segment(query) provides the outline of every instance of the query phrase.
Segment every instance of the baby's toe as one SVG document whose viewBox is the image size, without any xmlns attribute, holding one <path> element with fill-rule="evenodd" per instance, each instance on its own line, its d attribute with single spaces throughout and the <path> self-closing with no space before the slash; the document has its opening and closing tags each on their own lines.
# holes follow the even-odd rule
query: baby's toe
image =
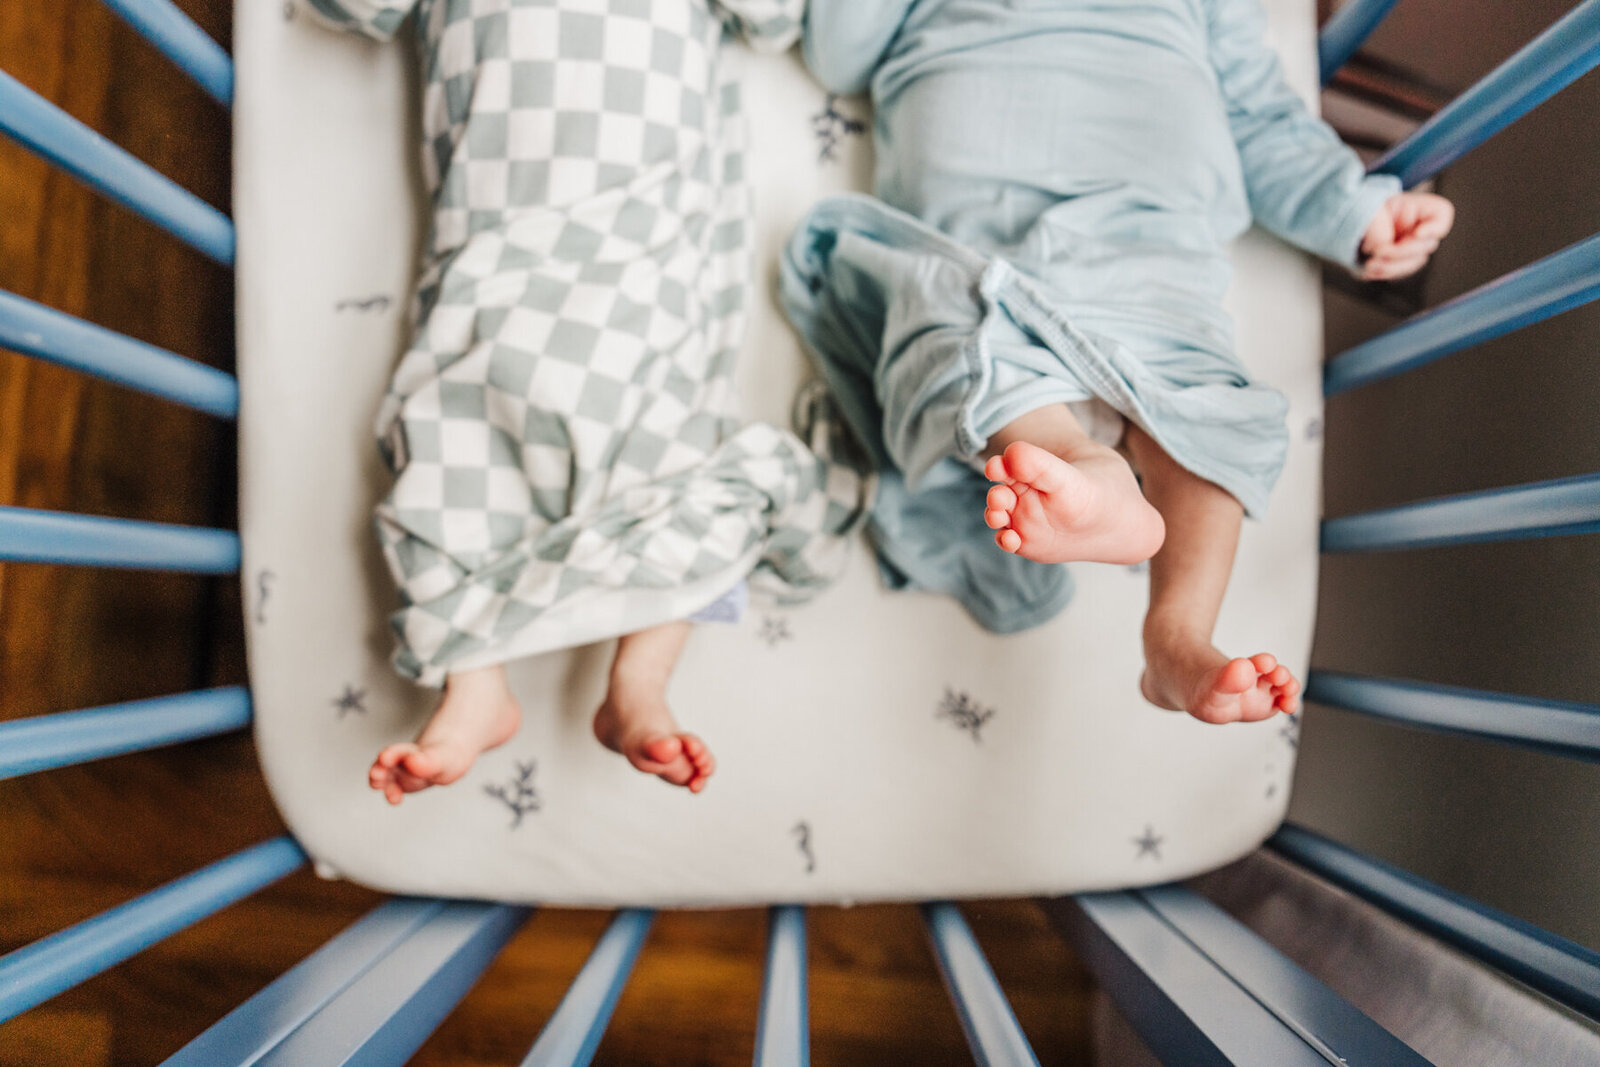
<svg viewBox="0 0 1600 1067">
<path fill-rule="evenodd" d="M 1278 666 L 1275 656 L 1265 653 L 1261 653 L 1251 657 L 1250 661 L 1259 673 L 1269 676 Z"/>
<path fill-rule="evenodd" d="M 394 775 L 394 780 L 400 787 L 402 791 L 408 793 L 417 792 L 433 784 L 431 780 L 413 774 L 402 768 L 397 768 Z"/>
<path fill-rule="evenodd" d="M 987 493 L 986 501 L 989 509 L 1007 511 L 1015 508 L 1018 499 L 1016 493 L 1009 487 L 1005 485 L 994 485 Z"/>
<path fill-rule="evenodd" d="M 440 768 L 438 762 L 432 754 L 418 748 L 404 754 L 395 768 L 397 777 L 409 776 L 425 783 L 439 776 Z M 417 788 L 423 788 L 420 784 Z"/>
<path fill-rule="evenodd" d="M 1255 685 L 1259 675 L 1253 660 L 1239 658 L 1232 660 L 1222 668 L 1217 677 L 1216 687 L 1219 692 L 1228 693 L 1244 693 Z"/>
<path fill-rule="evenodd" d="M 688 786 L 696 776 L 693 765 L 687 759 L 681 759 L 657 772 L 657 776 L 671 784 L 679 786 Z"/>
<path fill-rule="evenodd" d="M 1007 511 L 995 509 L 990 509 L 985 511 L 985 521 L 987 526 L 992 529 L 999 530 L 1009 525 L 1011 521 L 1011 514 Z"/>
<path fill-rule="evenodd" d="M 1009 478 L 1004 461 L 1001 456 L 994 456 L 987 461 L 984 468 L 985 476 L 990 480 L 996 482 L 1007 482 Z"/>
<path fill-rule="evenodd" d="M 387 800 L 390 805 L 396 805 L 400 804 L 405 793 L 397 782 L 391 781 L 384 787 L 384 793 Z"/>
<path fill-rule="evenodd" d="M 996 543 L 1003 550 L 1009 553 L 1016 553 L 1020 549 L 1022 542 L 1021 536 L 1013 529 L 1000 529 L 996 536 Z"/>
<path fill-rule="evenodd" d="M 1017 441 L 1008 446 L 1002 456 L 1005 470 L 1013 481 L 1023 483 L 1045 493 L 1056 492 L 1063 488 L 1062 475 L 1065 464 L 1059 457 L 1040 447 L 1027 442 Z"/>
<path fill-rule="evenodd" d="M 645 740 L 640 746 L 640 751 L 644 759 L 659 765 L 669 764 L 680 757 L 684 752 L 684 741 L 675 735 L 663 735 Z"/>
<path fill-rule="evenodd" d="M 404 756 L 417 751 L 415 744 L 410 742 L 391 744 L 381 750 L 376 759 L 376 765 L 384 768 L 391 769 L 398 765 Z"/>
</svg>

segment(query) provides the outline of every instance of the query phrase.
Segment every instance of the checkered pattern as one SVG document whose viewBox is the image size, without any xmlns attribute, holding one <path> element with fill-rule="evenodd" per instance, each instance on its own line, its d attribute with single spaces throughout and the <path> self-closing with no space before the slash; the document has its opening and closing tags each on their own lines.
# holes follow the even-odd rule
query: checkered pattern
<svg viewBox="0 0 1600 1067">
<path fill-rule="evenodd" d="M 721 78 L 717 49 L 728 26 L 771 47 L 785 47 L 799 31 L 800 0 L 427 0 L 415 3 L 422 72 L 423 175 L 434 209 L 415 305 L 415 333 L 379 414 L 378 433 L 397 482 L 376 513 L 380 535 L 405 605 L 394 617 L 400 670 L 425 684 L 440 684 L 452 663 L 516 654 L 517 634 L 553 608 L 599 590 L 665 589 L 711 579 L 759 553 L 758 578 L 792 600 L 826 583 L 834 540 L 858 517 L 862 479 L 822 461 L 793 435 L 760 424 L 739 428 L 732 409 L 732 370 L 742 330 L 750 263 L 737 87 Z M 349 28 L 386 37 L 411 5 L 357 0 L 313 0 L 320 11 Z M 614 633 L 664 620 L 621 618 Z"/>
</svg>

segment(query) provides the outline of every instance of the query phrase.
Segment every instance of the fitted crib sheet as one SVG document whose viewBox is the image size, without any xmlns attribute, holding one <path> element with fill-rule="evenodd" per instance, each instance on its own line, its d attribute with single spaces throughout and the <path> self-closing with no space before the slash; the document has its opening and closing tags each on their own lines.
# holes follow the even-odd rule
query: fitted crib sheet
<svg viewBox="0 0 1600 1067">
<path fill-rule="evenodd" d="M 698 797 L 637 773 L 594 741 L 588 723 L 602 690 L 610 643 L 522 660 L 510 672 L 526 714 L 520 732 L 453 786 L 410 796 L 396 809 L 366 787 L 366 768 L 381 745 L 413 735 L 437 699 L 393 674 L 386 617 L 396 602 L 369 520 L 387 482 L 370 430 L 388 375 L 404 344 L 420 213 L 410 121 L 414 103 L 405 44 L 382 46 L 328 32 L 295 6 L 242 0 L 236 6 L 235 195 L 244 585 L 256 735 L 265 774 L 282 815 L 322 872 L 397 892 L 575 905 L 720 905 L 1047 894 L 1161 882 L 1220 866 L 1254 849 L 1283 818 L 1294 761 L 1296 723 L 1286 719 L 1218 728 L 1148 706 L 1136 691 L 1148 568 L 1075 564 L 1076 600 L 1050 625 L 1004 638 L 979 630 L 951 600 L 883 591 L 868 546 L 856 545 L 840 585 L 802 609 L 753 603 L 740 623 L 697 626 L 668 696 L 681 721 L 714 747 L 720 769 Z M 1247 523 L 1217 635 L 1220 646 L 1239 655 L 1269 649 L 1304 676 L 1313 626 L 1320 491 L 1320 304 L 1316 264 L 1255 232 L 1238 243 L 1231 301 L 1243 360 L 1290 399 L 1288 463 L 1264 521 Z M 760 273 L 738 380 L 748 416 L 785 424 L 806 362 L 774 299 L 775 253 L 802 213 L 820 195 L 869 185 L 871 154 L 866 101 L 828 98 L 793 56 L 761 57 L 734 48 L 751 127 Z M 1273 36 L 1294 84 L 1309 95 L 1315 86 L 1314 5 L 1308 0 L 1268 0 Z"/>
</svg>

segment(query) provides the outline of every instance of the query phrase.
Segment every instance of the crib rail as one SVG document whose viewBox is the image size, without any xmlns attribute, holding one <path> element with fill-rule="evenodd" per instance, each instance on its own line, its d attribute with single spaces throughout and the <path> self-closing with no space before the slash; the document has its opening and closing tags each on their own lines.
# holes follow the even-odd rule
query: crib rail
<svg viewBox="0 0 1600 1067">
<path fill-rule="evenodd" d="M 1348 1062 L 1421 1067 L 1429 1062 L 1207 900 L 1188 890 L 1172 886 L 1118 893 L 1092 893 L 1045 903 L 1054 921 L 1073 942 L 1098 980 L 1161 1062 L 1195 1067 L 1233 1064 L 1251 1067 L 1321 1067 Z"/>
<path fill-rule="evenodd" d="M 232 375 L 0 289 L 0 346 L 148 393 L 223 418 L 234 419 L 238 411 L 238 385 Z"/>
<path fill-rule="evenodd" d="M 158 225 L 221 264 L 232 265 L 234 254 L 234 233 L 231 221 L 222 213 L 45 100 L 5 73 L 0 71 L 0 130 L 29 149 L 87 184 Z"/>
<path fill-rule="evenodd" d="M 1419 367 L 1452 353 L 1469 348 L 1600 299 L 1600 235 L 1595 235 L 1417 316 L 1395 328 L 1339 354 L 1327 363 L 1324 373 L 1324 393 L 1327 398 Z"/>
<path fill-rule="evenodd" d="M 757 1027 L 754 1067 L 802 1067 L 809 1063 L 809 1038 L 806 952 L 806 924 L 804 910 L 795 906 L 778 906 L 771 909 L 764 981 Z"/>
<path fill-rule="evenodd" d="M 593 1057 L 652 923 L 655 913 L 646 909 L 629 909 L 619 912 L 574 980 L 557 1009 L 522 1062 L 521 1067 L 587 1067 Z"/>
<path fill-rule="evenodd" d="M 216 1067 L 223 1064 L 253 1065 L 351 985 L 444 908 L 445 901 L 394 898 L 377 907 L 165 1061 L 163 1067 Z"/>
<path fill-rule="evenodd" d="M 0 957 L 0 1023 L 111 967 L 163 939 L 291 873 L 306 863 L 306 856 L 291 838 L 281 837 L 254 846 L 81 923 Z"/>
<path fill-rule="evenodd" d="M 249 692 L 238 685 L 208 690 L 47 715 L 0 723 L 0 780 L 137 751 L 141 751 L 242 729 L 252 720 Z"/>
<path fill-rule="evenodd" d="M 1335 706 L 1407 725 L 1519 745 L 1548 753 L 1600 762 L 1600 705 L 1548 700 L 1407 680 L 1371 677 L 1335 671 L 1316 671 L 1311 676 L 1304 696 L 1307 701 Z"/>
<path fill-rule="evenodd" d="M 1425 181 L 1554 95 L 1600 63 L 1600 0 L 1586 0 L 1420 127 L 1416 132 L 1374 162 L 1372 171 L 1398 176 L 1406 187 Z"/>
<path fill-rule="evenodd" d="M 228 574 L 237 572 L 240 564 L 240 544 L 236 531 L 127 520 L 0 505 L 0 560 L 177 571 L 200 574 Z"/>
<path fill-rule="evenodd" d="M 1497 910 L 1441 888 L 1400 869 L 1288 823 L 1268 842 L 1272 848 L 1320 875 L 1577 1010 L 1600 1020 L 1600 954 Z"/>
<path fill-rule="evenodd" d="M 154 45 L 214 99 L 225 107 L 231 106 L 233 90 L 233 67 L 231 59 L 224 50 L 169 0 L 103 0 L 104 4 Z"/>
<path fill-rule="evenodd" d="M 922 911 L 937 963 L 978 1067 L 1039 1067 L 1039 1063 L 972 932 L 954 905 L 946 902 L 924 904 Z"/>
<path fill-rule="evenodd" d="M 1539 537 L 1583 534 L 1600 531 L 1600 474 L 1591 474 L 1438 498 L 1410 504 L 1327 520 L 1322 524 L 1321 549 L 1327 553 L 1409 549 Z"/>
<path fill-rule="evenodd" d="M 1346 0 L 1327 20 L 1319 33 L 1319 72 L 1321 85 L 1326 86 L 1338 70 L 1350 59 L 1396 4 L 1399 0 Z"/>
<path fill-rule="evenodd" d="M 527 907 L 451 901 L 405 935 L 397 944 L 285 1037 L 252 1061 L 262 1067 L 303 1067 L 310 1064 L 345 1067 L 404 1063 L 452 1010 L 532 912 Z"/>
</svg>

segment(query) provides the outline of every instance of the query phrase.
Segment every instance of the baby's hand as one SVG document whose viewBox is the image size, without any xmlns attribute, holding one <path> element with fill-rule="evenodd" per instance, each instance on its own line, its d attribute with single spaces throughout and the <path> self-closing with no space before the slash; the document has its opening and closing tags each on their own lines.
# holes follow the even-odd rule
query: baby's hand
<svg viewBox="0 0 1600 1067">
<path fill-rule="evenodd" d="M 1360 247 L 1362 261 L 1359 276 L 1364 280 L 1393 280 L 1407 277 L 1421 269 L 1453 225 L 1454 207 L 1447 199 L 1433 194 L 1402 192 L 1387 200 L 1367 229 Z"/>
</svg>

